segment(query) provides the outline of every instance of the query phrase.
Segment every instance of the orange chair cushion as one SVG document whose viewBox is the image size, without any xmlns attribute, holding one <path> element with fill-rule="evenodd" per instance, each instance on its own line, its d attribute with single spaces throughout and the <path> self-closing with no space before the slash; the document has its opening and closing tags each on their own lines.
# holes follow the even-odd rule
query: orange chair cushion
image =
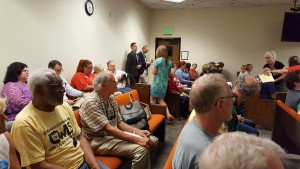
<svg viewBox="0 0 300 169">
<path fill-rule="evenodd" d="M 78 109 L 74 111 L 73 110 L 75 118 L 79 127 L 83 127 L 81 125 L 80 118 L 79 109 Z"/>
<path fill-rule="evenodd" d="M 166 117 L 160 114 L 151 114 L 151 118 L 152 119 L 148 120 L 149 127 L 149 131 L 152 132 L 158 127 L 159 127 L 160 123 L 164 123 L 165 118 Z"/>
<path fill-rule="evenodd" d="M 130 99 L 129 94 L 133 94 L 132 95 L 134 99 L 135 100 L 139 100 L 139 96 L 137 90 L 133 90 L 133 91 L 125 93 L 126 94 L 119 95 L 115 97 L 116 101 L 118 105 L 118 107 L 123 106 L 121 105 L 129 104 L 131 102 Z"/>
<path fill-rule="evenodd" d="M 96 156 L 96 158 L 97 160 L 102 162 L 103 163 L 111 169 L 115 169 L 120 168 L 124 160 L 120 157 L 110 156 Z"/>
</svg>

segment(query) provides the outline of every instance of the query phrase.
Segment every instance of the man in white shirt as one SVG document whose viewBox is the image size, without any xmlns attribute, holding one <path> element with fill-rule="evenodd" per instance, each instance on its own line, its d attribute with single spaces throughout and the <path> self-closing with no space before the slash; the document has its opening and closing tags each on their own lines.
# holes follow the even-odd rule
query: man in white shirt
<svg viewBox="0 0 300 169">
<path fill-rule="evenodd" d="M 61 77 L 62 80 L 65 86 L 66 93 L 65 91 L 63 101 L 68 103 L 69 105 L 73 105 L 75 104 L 74 100 L 69 100 L 67 96 L 67 93 L 69 96 L 76 97 L 85 97 L 90 94 L 89 93 L 85 93 L 81 91 L 74 89 L 65 79 Z M 53 70 L 59 75 L 63 72 L 62 65 L 59 61 L 55 60 L 53 60 L 48 63 L 48 68 Z"/>
<path fill-rule="evenodd" d="M 118 91 L 122 93 L 122 94 L 128 92 L 132 91 L 132 89 L 127 87 L 126 88 L 126 83 L 127 73 L 123 71 L 119 70 L 116 69 L 115 62 L 113 60 L 109 60 L 107 63 L 107 67 L 108 67 L 107 71 L 113 74 L 116 82 L 117 82 L 117 87 Z"/>
</svg>

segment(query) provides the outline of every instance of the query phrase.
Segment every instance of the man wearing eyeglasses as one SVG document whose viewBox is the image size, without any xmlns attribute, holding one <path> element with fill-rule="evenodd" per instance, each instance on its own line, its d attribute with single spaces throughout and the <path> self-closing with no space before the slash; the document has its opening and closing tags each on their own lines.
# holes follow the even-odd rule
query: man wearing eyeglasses
<svg viewBox="0 0 300 169">
<path fill-rule="evenodd" d="M 113 95 L 117 88 L 115 79 L 113 73 L 104 73 L 94 78 L 94 87 L 95 91 L 84 100 L 80 108 L 80 115 L 83 133 L 84 135 L 90 143 L 92 148 L 96 154 L 105 155 L 112 155 L 132 158 L 132 168 L 145 169 L 151 169 L 150 163 L 151 155 L 154 151 L 158 141 L 156 137 L 150 136 L 150 132 L 146 130 L 140 130 L 127 125 L 122 119 L 114 96 Z"/>
<path fill-rule="evenodd" d="M 86 93 L 73 88 L 65 79 L 61 77 L 62 80 L 65 85 L 65 88 L 66 92 L 64 94 L 64 101 L 68 103 L 70 105 L 74 105 L 75 103 L 75 101 L 73 100 L 69 100 L 67 96 L 67 93 L 70 96 L 77 98 L 78 97 L 85 97 L 90 94 L 88 93 Z M 60 75 L 63 71 L 61 62 L 60 62 L 56 60 L 53 60 L 48 63 L 48 68 L 53 70 L 58 74 L 56 75 Z"/>
<path fill-rule="evenodd" d="M 57 75 L 55 71 L 47 69 L 33 71 L 29 78 L 29 89 L 33 96 L 32 100 L 17 116 L 12 128 L 12 137 L 17 150 L 20 154 L 21 163 L 21 167 L 36 169 L 53 168 L 58 169 L 67 168 L 86 169 L 90 168 L 94 169 L 105 168 L 109 168 L 99 162 L 97 162 L 93 154 L 92 150 L 87 141 L 81 133 L 81 129 L 78 126 L 72 110 L 68 104 L 63 102 L 63 98 L 65 91 L 62 79 Z"/>
<path fill-rule="evenodd" d="M 186 124 L 181 133 L 178 140 L 172 163 L 172 168 L 177 169 L 191 169 L 198 168 L 198 162 L 199 156 L 204 149 L 211 143 L 213 138 L 219 134 L 218 131 L 221 125 L 232 117 L 232 108 L 234 100 L 236 96 L 231 90 L 223 76 L 224 75 L 218 74 L 209 74 L 200 78 L 199 78 L 194 82 L 190 92 L 190 100 L 194 107 L 196 113 L 194 118 L 190 122 Z"/>
</svg>

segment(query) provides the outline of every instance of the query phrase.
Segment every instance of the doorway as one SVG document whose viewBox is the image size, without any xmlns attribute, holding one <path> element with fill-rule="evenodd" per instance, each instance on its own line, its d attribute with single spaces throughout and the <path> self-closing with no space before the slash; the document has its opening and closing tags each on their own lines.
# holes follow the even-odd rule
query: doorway
<svg viewBox="0 0 300 169">
<path fill-rule="evenodd" d="M 176 62 L 180 61 L 180 52 L 181 42 L 181 38 L 156 38 L 155 43 L 155 51 L 159 45 L 165 45 L 167 47 L 168 51 L 168 56 L 170 61 L 173 62 L 178 63 Z M 156 60 L 156 55 L 155 58 Z"/>
</svg>

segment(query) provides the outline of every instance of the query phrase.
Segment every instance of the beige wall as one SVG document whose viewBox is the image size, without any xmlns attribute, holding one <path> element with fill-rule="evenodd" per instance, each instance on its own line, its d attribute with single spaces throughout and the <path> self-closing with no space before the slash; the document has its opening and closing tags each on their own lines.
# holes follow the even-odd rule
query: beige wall
<svg viewBox="0 0 300 169">
<path fill-rule="evenodd" d="M 0 54 L 1 58 L 0 67 L 0 87 L 2 88 L 3 84 L 2 82 L 5 74 L 6 68 L 11 62 L 20 61 L 26 63 L 29 67 L 30 71 L 40 68 L 46 68 L 49 60 L 56 59 L 62 62 L 64 70 L 62 76 L 69 80 L 75 72 L 79 60 L 83 58 L 91 60 L 95 64 L 100 63 L 106 65 L 107 59 L 115 59 L 118 68 L 122 69 L 125 62 L 125 58 L 130 49 L 129 44 L 134 41 L 140 46 L 148 43 L 150 32 L 150 11 L 135 0 L 93 0 L 95 10 L 93 16 L 88 16 L 85 12 L 84 8 L 85 0 L 7 0 L 1 2 L 0 9 Z"/>
<path fill-rule="evenodd" d="M 181 50 L 185 51 L 189 51 L 189 62 L 194 63 L 198 63 L 198 71 L 200 71 L 203 64 L 212 61 L 221 61 L 225 63 L 225 67 L 226 75 L 230 81 L 234 80 L 237 72 L 242 64 L 251 63 L 255 66 L 253 74 L 258 74 L 265 63 L 263 55 L 265 51 L 271 50 L 275 50 L 278 56 L 278 60 L 287 65 L 287 60 L 289 56 L 294 55 L 300 56 L 300 43 L 292 43 L 280 42 L 284 13 L 289 10 L 290 6 L 284 6 L 280 7 L 254 7 L 232 8 L 198 9 L 163 11 L 155 11 L 151 12 L 151 28 L 150 43 L 152 47 L 149 51 L 154 52 L 155 40 L 156 37 L 163 37 L 163 31 L 165 27 L 173 27 L 173 37 L 181 37 Z"/>
</svg>

